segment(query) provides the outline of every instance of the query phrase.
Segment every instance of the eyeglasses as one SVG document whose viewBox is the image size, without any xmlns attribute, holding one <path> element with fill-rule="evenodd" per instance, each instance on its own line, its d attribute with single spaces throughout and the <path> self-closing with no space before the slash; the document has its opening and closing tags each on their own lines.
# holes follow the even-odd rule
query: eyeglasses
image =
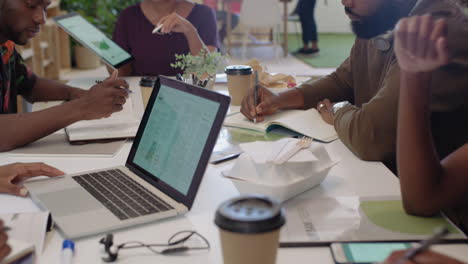
<svg viewBox="0 0 468 264">
<path fill-rule="evenodd" d="M 117 260 L 119 251 L 125 249 L 130 249 L 146 247 L 147 249 L 156 254 L 167 255 L 185 252 L 192 250 L 209 250 L 210 246 L 209 241 L 202 235 L 195 231 L 186 230 L 178 232 L 171 236 L 165 244 L 148 244 L 138 241 L 130 241 L 122 243 L 118 245 L 114 245 L 113 238 L 113 234 L 108 234 L 98 242 L 104 245 L 104 249 L 108 257 L 101 258 L 106 262 L 113 262 Z M 161 250 L 155 248 L 167 247 Z"/>
</svg>

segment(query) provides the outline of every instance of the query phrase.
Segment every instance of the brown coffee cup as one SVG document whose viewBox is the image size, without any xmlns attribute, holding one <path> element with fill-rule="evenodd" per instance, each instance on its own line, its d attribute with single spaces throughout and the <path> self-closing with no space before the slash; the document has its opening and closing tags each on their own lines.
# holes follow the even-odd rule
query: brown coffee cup
<svg viewBox="0 0 468 264">
<path fill-rule="evenodd" d="M 274 264 L 276 260 L 277 251 L 279 243 L 279 232 L 285 221 L 284 213 L 279 203 L 263 196 L 242 196 L 227 201 L 220 206 L 216 212 L 215 221 L 220 230 L 220 235 L 224 264 Z"/>
<path fill-rule="evenodd" d="M 249 89 L 253 87 L 253 72 L 251 67 L 246 65 L 232 65 L 225 68 L 225 72 L 227 76 L 228 84 L 228 89 L 231 99 L 231 105 L 241 105 L 242 100 L 247 94 Z"/>
</svg>

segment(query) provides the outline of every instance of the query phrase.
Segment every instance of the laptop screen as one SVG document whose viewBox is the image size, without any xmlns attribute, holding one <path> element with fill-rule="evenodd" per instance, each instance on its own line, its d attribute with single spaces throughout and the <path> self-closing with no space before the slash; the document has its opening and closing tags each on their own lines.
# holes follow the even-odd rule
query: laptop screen
<svg viewBox="0 0 468 264">
<path fill-rule="evenodd" d="M 212 128 L 220 107 L 220 103 L 191 93 L 172 88 L 163 82 L 160 87 L 140 139 L 133 158 L 133 163 L 150 173 L 152 177 L 156 177 L 163 182 L 184 195 L 187 195 Z"/>
</svg>

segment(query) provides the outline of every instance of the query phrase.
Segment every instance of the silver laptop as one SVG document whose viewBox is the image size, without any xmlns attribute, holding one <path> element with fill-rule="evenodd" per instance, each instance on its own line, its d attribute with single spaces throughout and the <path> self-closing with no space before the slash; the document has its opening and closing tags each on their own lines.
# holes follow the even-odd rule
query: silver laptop
<svg viewBox="0 0 468 264">
<path fill-rule="evenodd" d="M 216 141 L 229 105 L 230 99 L 226 96 L 161 76 L 155 85 L 125 165 L 106 169 L 85 172 L 52 179 L 37 180 L 24 183 L 30 192 L 32 198 L 39 206 L 51 211 L 54 220 L 65 236 L 72 239 L 106 232 L 183 214 L 191 208 L 206 168 L 210 156 Z"/>
</svg>

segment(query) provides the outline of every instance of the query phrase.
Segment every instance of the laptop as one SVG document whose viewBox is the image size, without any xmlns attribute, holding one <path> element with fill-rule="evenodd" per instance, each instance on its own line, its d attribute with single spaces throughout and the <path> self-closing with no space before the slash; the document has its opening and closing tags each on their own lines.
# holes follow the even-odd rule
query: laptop
<svg viewBox="0 0 468 264">
<path fill-rule="evenodd" d="M 29 181 L 25 183 L 34 202 L 39 206 L 50 211 L 55 222 L 66 238 L 75 239 L 184 214 L 191 208 L 229 106 L 230 98 L 224 95 L 161 76 L 156 82 L 126 162 L 125 166 L 89 171 L 56 178 Z"/>
</svg>

